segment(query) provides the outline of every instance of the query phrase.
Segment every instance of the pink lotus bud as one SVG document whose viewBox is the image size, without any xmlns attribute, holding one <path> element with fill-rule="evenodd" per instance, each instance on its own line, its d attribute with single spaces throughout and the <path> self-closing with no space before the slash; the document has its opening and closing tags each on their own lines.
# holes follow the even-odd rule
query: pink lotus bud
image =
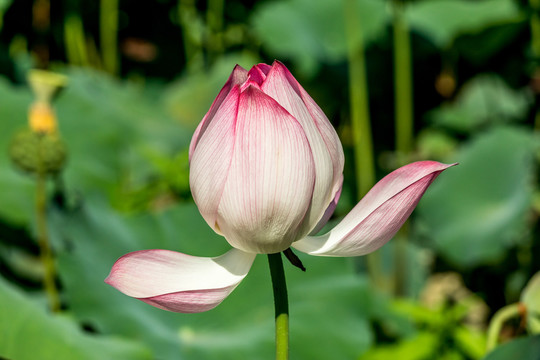
<svg viewBox="0 0 540 360">
<path fill-rule="evenodd" d="M 190 179 L 192 194 L 203 217 L 214 230 L 225 237 L 234 248 L 215 258 L 197 257 L 166 250 L 146 250 L 129 253 L 118 259 L 105 281 L 127 295 L 166 310 L 178 312 L 201 312 L 214 308 L 229 295 L 248 273 L 257 253 L 277 253 L 291 247 L 315 256 L 359 256 L 375 251 L 391 239 L 409 216 L 426 190 L 440 173 L 451 166 L 432 161 L 421 161 L 401 167 L 380 180 L 342 221 L 325 235 L 307 236 L 322 227 L 332 214 L 341 193 L 344 159 L 342 147 L 335 131 L 322 111 L 283 65 L 277 61 L 271 66 L 259 63 L 249 71 L 237 66 L 195 132 L 190 147 Z"/>
<path fill-rule="evenodd" d="M 275 253 L 287 249 L 294 242 L 308 235 L 321 220 L 326 221 L 330 216 L 341 190 L 344 159 L 342 147 L 336 132 L 322 111 L 282 63 L 276 61 L 272 66 L 261 64 L 254 66 L 249 72 L 237 66 L 195 132 L 190 147 L 190 180 L 193 197 L 207 223 L 218 233 L 223 235 L 234 248 L 253 253 Z"/>
</svg>

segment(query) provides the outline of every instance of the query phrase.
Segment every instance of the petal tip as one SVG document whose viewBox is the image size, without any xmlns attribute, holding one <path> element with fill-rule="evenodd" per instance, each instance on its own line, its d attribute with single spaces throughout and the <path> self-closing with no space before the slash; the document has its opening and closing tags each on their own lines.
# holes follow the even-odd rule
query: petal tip
<svg viewBox="0 0 540 360">
<path fill-rule="evenodd" d="M 117 260 L 113 266 L 110 273 L 104 281 L 126 295 L 137 299 L 164 310 L 189 313 L 207 311 L 219 305 L 238 285 L 247 274 L 256 256 L 233 249 L 221 256 L 212 258 L 202 258 L 168 250 L 145 250 L 128 253 Z"/>
<path fill-rule="evenodd" d="M 309 236 L 293 244 L 296 249 L 312 255 L 327 256 L 358 256 L 370 253 L 378 249 L 392 238 L 410 215 L 427 189 L 440 173 L 450 167 L 457 165 L 457 163 L 445 164 L 434 161 L 419 161 L 404 166 L 392 172 L 377 183 L 351 212 L 333 229 L 327 234 L 320 236 Z"/>
</svg>

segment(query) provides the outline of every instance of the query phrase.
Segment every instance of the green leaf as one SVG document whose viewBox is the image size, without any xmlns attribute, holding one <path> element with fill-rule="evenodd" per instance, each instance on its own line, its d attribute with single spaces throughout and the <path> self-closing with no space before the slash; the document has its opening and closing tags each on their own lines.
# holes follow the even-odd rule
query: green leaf
<svg viewBox="0 0 540 360">
<path fill-rule="evenodd" d="M 65 91 L 55 104 L 60 124 L 60 131 L 69 150 L 69 161 L 65 174 L 67 185 L 82 190 L 101 190 L 109 194 L 117 189 L 120 179 L 126 176 L 137 177 L 148 170 L 141 148 L 153 148 L 164 152 L 168 152 L 187 147 L 191 137 L 191 131 L 174 122 L 151 96 L 133 84 L 118 82 L 105 75 L 88 71 L 74 70 L 69 73 L 69 83 Z"/>
<path fill-rule="evenodd" d="M 27 108 L 31 101 L 31 96 L 28 90 L 15 87 L 4 80 L 0 78 L 0 96 L 2 99 L 2 106 L 0 106 L 0 117 L 2 120 L 2 131 L 0 131 L 0 151 L 2 156 L 0 156 L 0 188 L 10 190 L 0 192 L 0 212 L 0 217 L 11 223 L 20 224 L 24 224 L 28 222 L 29 216 L 32 212 L 33 201 L 34 197 L 33 192 L 33 183 L 31 179 L 24 176 L 16 171 L 7 155 L 7 151 L 12 138 L 16 132 L 27 124 Z"/>
<path fill-rule="evenodd" d="M 399 299 L 392 302 L 391 308 L 392 312 L 406 316 L 413 320 L 414 322 L 427 325 L 432 328 L 443 328 L 445 323 L 445 318 L 443 313 L 438 309 L 432 309 L 422 304 L 414 302 L 410 300 Z"/>
<path fill-rule="evenodd" d="M 252 24 L 263 45 L 271 51 L 277 57 L 292 58 L 305 73 L 313 73 L 319 61 L 337 62 L 347 57 L 347 38 L 344 23 L 344 0 L 327 1 L 293 0 L 266 3 L 258 7 L 252 17 Z M 388 15 L 384 1 L 358 0 L 353 0 L 353 7 L 361 32 L 357 35 L 362 36 L 365 45 L 380 36 L 388 22 Z"/>
<path fill-rule="evenodd" d="M 519 20 L 521 16 L 518 6 L 513 0 L 479 0 L 475 1 L 461 0 L 423 0 L 410 3 L 406 8 L 406 15 L 410 23 L 412 28 L 428 37 L 437 45 L 442 48 L 450 46 L 455 37 L 462 34 L 479 32 L 489 26 L 507 22 Z"/>
<path fill-rule="evenodd" d="M 485 357 L 484 360 L 506 360 L 510 359 L 529 360 L 540 360 L 540 334 L 535 336 L 520 338 L 499 346 Z"/>
<path fill-rule="evenodd" d="M 457 346 L 466 354 L 473 359 L 480 359 L 484 355 L 486 346 L 486 337 L 485 333 L 479 330 L 471 328 L 464 326 L 458 326 L 454 331 L 454 338 Z"/>
<path fill-rule="evenodd" d="M 166 154 L 188 147 L 192 132 L 174 121 L 154 99 L 134 84 L 120 82 L 102 74 L 88 70 L 73 69 L 68 73 L 69 84 L 54 104 L 57 113 L 60 133 L 67 146 L 68 154 L 67 165 L 63 175 L 67 188 L 79 191 L 100 191 L 110 195 L 120 188 L 123 178 L 147 178 L 153 170 L 144 154 L 149 148 Z M 16 171 L 7 156 L 0 156 L 0 187 L 11 190 L 0 192 L 0 217 L 9 222 L 20 224 L 30 224 L 33 214 L 34 192 L 33 181 L 30 177 Z M 0 86 L 2 129 L 0 133 L 0 149 L 6 152 L 12 138 L 20 129 L 27 127 L 27 110 L 33 99 L 29 89 L 22 87 L 15 87 L 1 80 Z"/>
<path fill-rule="evenodd" d="M 428 238 L 446 259 L 461 267 L 470 267 L 496 261 L 505 255 L 506 249 L 513 246 L 526 238 L 529 211 L 533 194 L 533 176 L 535 171 L 534 152 L 537 147 L 536 139 L 528 131 L 507 127 L 500 127 L 481 134 L 459 152 L 451 161 L 458 161 L 460 165 L 449 170 L 440 176 L 425 194 L 418 207 L 419 221 L 415 222 L 419 231 Z"/>
<path fill-rule="evenodd" d="M 194 204 L 184 204 L 156 214 L 143 214 L 132 217 L 120 216 L 104 203 L 88 198 L 83 208 L 72 214 L 56 213 L 53 217 L 54 240 L 57 249 L 60 274 L 70 307 L 79 320 L 92 325 L 102 333 L 117 334 L 138 340 L 152 349 L 156 358 L 211 359 L 268 359 L 274 356 L 273 298 L 266 256 L 259 256 L 247 277 L 239 287 L 216 309 L 200 314 L 176 314 L 157 309 L 122 294 L 103 282 L 116 259 L 127 252 L 152 248 L 171 249 L 199 256 L 217 256 L 230 248 L 224 239 L 213 232 L 203 220 Z M 289 265 L 286 270 L 290 296 L 292 357 L 297 359 L 328 358 L 353 358 L 370 345 L 372 336 L 367 319 L 375 304 L 366 280 L 354 275 L 351 262 L 346 259 L 330 259 L 301 256 L 308 270 L 305 274 Z M 325 342 L 332 346 L 320 346 Z"/>
<path fill-rule="evenodd" d="M 528 283 L 523 291 L 521 295 L 521 302 L 526 306 L 527 322 L 527 328 L 531 334 L 540 334 L 540 272 L 537 272 Z"/>
<path fill-rule="evenodd" d="M 515 44 L 521 37 L 523 33 L 530 25 L 525 15 L 519 20 L 513 21 L 500 24 L 487 28 L 474 34 L 469 34 L 461 36 L 452 43 L 452 52 L 457 54 L 467 62 L 470 62 L 474 66 L 484 67 L 488 63 L 492 61 L 492 57 L 505 52 Z M 517 58 L 511 61 L 520 62 Z"/>
<path fill-rule="evenodd" d="M 12 3 L 13 0 L 0 0 L 0 12 L 5 12 L 9 7 Z M 1 18 L 0 20 L 0 25 L 1 23 Z M 1 15 L 3 15 L 2 13 Z"/>
<path fill-rule="evenodd" d="M 412 360 L 423 360 L 429 358 L 435 354 L 439 345 L 438 335 L 431 332 L 421 332 L 413 337 L 405 339 L 395 344 L 387 345 L 382 345 L 372 349 L 359 358 L 359 360 L 385 360 L 389 359 Z"/>
<path fill-rule="evenodd" d="M 45 312 L 38 303 L 30 299 L 28 295 L 22 293 L 0 277 L 0 356 L 10 359 L 23 360 L 73 360 L 92 360 L 113 359 L 138 360 L 151 359 L 150 353 L 148 349 L 137 343 L 118 338 L 99 336 L 86 334 L 81 331 L 73 320 L 66 315 L 52 315 Z"/>
<path fill-rule="evenodd" d="M 462 132 L 471 132 L 483 126 L 514 121 L 521 121 L 526 118 L 526 115 L 533 100 L 532 95 L 527 89 L 523 90 L 514 90 L 508 87 L 502 79 L 495 75 L 489 74 L 483 74 L 474 78 L 464 85 L 457 98 L 452 104 L 448 104 L 432 112 L 429 116 L 438 125 Z"/>
</svg>

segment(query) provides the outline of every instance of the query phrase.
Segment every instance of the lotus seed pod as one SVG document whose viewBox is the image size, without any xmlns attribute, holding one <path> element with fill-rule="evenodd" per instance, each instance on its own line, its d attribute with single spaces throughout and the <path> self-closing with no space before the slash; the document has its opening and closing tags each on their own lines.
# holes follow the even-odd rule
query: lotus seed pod
<svg viewBox="0 0 540 360">
<path fill-rule="evenodd" d="M 15 165 L 22 170 L 29 173 L 42 173 L 48 175 L 54 175 L 59 173 L 63 168 L 65 164 L 67 155 L 64 143 L 56 133 L 50 133 L 36 132 L 29 129 L 25 129 L 15 135 L 9 149 L 9 155 Z"/>
</svg>

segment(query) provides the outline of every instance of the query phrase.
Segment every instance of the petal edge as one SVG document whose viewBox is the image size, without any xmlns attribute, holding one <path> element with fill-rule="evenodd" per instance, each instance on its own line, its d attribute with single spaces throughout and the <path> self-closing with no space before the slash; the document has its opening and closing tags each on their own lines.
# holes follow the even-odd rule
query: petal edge
<svg viewBox="0 0 540 360">
<path fill-rule="evenodd" d="M 217 306 L 234 290 L 247 274 L 255 258 L 255 254 L 249 254 L 236 249 L 232 249 L 219 257 L 209 258 L 192 256 L 170 250 L 145 250 L 129 253 L 117 260 L 105 282 L 127 295 L 138 299 L 156 307 L 169 311 L 190 313 L 207 311 Z"/>
<path fill-rule="evenodd" d="M 336 227 L 326 234 L 319 236 L 309 236 L 296 242 L 291 246 L 310 255 L 323 256 L 361 256 L 377 250 L 392 238 L 410 215 L 429 186 L 442 171 L 457 164 L 444 164 L 432 161 L 420 161 L 402 167 L 389 174 L 375 185 L 368 193 Z"/>
</svg>

